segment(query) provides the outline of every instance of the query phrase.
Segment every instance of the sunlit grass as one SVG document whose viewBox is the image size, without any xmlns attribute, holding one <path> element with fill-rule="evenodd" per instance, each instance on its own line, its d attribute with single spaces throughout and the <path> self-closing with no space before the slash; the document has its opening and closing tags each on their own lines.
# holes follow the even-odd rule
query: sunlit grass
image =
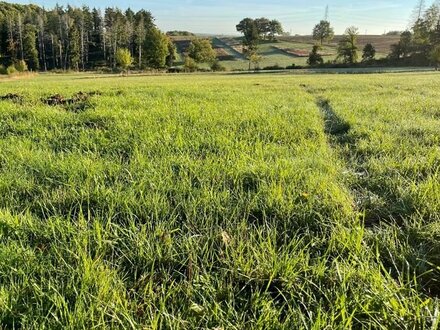
<svg viewBox="0 0 440 330">
<path fill-rule="evenodd" d="M 194 75 L 146 77 L 116 77 L 77 75 L 46 75 L 19 81 L 5 81 L 0 84 L 0 94 L 17 93 L 25 99 L 20 103 L 0 101 L 0 324 L 6 328 L 261 329 L 438 328 L 440 207 L 439 90 L 440 76 L 431 74 L 383 75 L 358 76 L 350 75 L 278 76 Z M 65 106 L 47 106 L 43 99 L 58 93 L 68 98 L 79 92 L 96 92 L 80 112 Z M 343 130 L 328 130 L 329 121 L 339 120 L 345 125 Z"/>
</svg>

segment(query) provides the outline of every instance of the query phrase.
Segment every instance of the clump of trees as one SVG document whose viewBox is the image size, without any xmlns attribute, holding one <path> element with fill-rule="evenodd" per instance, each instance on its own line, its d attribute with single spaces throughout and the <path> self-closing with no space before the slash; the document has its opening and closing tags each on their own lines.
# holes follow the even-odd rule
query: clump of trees
<svg viewBox="0 0 440 330">
<path fill-rule="evenodd" d="M 123 11 L 118 8 L 107 8 L 102 12 L 98 9 L 85 6 L 80 8 L 71 6 L 63 7 L 58 5 L 51 9 L 47 10 L 35 5 L 19 5 L 2 2 L 0 6 L 0 48 L 1 62 L 6 68 L 20 61 L 24 61 L 29 70 L 48 70 L 52 69 L 73 70 L 83 70 L 107 67 L 114 68 L 118 66 L 117 50 L 124 49 L 128 50 L 137 68 L 161 68 L 171 65 L 175 57 L 175 49 L 171 41 L 167 36 L 157 29 L 152 15 L 149 11 L 141 10 L 134 12 L 130 9 Z"/>
<path fill-rule="evenodd" d="M 21 73 L 28 72 L 29 70 L 27 65 L 25 61 L 21 60 L 19 60 L 12 64 L 11 64 L 7 67 L 4 66 L 6 65 L 0 64 L 0 74 L 3 75 L 13 75 L 17 73 Z"/>
<path fill-rule="evenodd" d="M 195 36 L 195 34 L 188 31 L 181 31 L 173 30 L 175 31 L 170 31 L 166 32 L 166 35 L 171 36 Z"/>
<path fill-rule="evenodd" d="M 255 19 L 249 18 L 245 18 L 239 22 L 236 27 L 237 31 L 241 33 L 245 36 L 251 36 L 257 40 L 269 40 L 273 41 L 276 40 L 276 36 L 283 34 L 283 30 L 282 25 L 278 20 L 271 20 L 264 17 Z"/>
<path fill-rule="evenodd" d="M 216 70 L 220 65 L 217 60 L 217 56 L 215 50 L 213 49 L 211 41 L 207 39 L 194 38 L 191 42 L 187 50 L 187 54 L 184 65 L 186 71 L 196 71 L 198 68 L 198 64 L 205 63 L 209 64 L 212 70 Z"/>
<path fill-rule="evenodd" d="M 424 1 L 420 1 L 414 11 L 414 21 L 410 29 L 401 33 L 399 42 L 393 45 L 389 57 L 394 63 L 402 63 L 414 65 L 425 65 L 432 64 L 437 65 L 436 49 L 440 44 L 440 4 L 436 2 L 426 9 L 424 9 Z"/>
<path fill-rule="evenodd" d="M 281 23 L 276 20 L 270 20 L 264 17 L 255 19 L 249 18 L 245 18 L 236 25 L 236 30 L 242 34 L 243 34 L 242 45 L 243 43 L 243 52 L 249 62 L 249 70 L 251 69 L 251 65 L 253 62 L 256 67 L 261 60 L 261 56 L 258 55 L 258 49 L 259 43 L 263 40 L 269 40 L 273 41 L 276 40 L 276 36 L 283 34 L 283 29 Z"/>
<path fill-rule="evenodd" d="M 188 56 L 194 59 L 198 63 L 210 63 L 210 64 L 214 62 L 216 58 L 216 53 L 212 47 L 211 41 L 208 39 L 202 39 L 196 38 L 191 41 L 188 50 Z"/>
</svg>

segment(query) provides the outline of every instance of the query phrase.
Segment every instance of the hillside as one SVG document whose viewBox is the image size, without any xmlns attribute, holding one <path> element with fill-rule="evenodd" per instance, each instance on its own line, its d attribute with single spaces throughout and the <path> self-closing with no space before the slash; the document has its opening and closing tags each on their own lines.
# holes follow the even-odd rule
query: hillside
<svg viewBox="0 0 440 330">
<path fill-rule="evenodd" d="M 300 66 L 306 65 L 307 58 L 313 46 L 316 42 L 309 36 L 293 36 L 291 37 L 279 37 L 277 41 L 273 42 L 266 41 L 261 43 L 259 49 L 259 54 L 263 57 L 259 67 L 280 66 L 284 67 L 293 65 Z M 217 53 L 217 57 L 221 63 L 229 70 L 244 70 L 248 68 L 248 62 L 243 54 L 240 37 L 231 37 L 219 36 L 210 38 Z M 374 45 L 377 51 L 377 58 L 385 57 L 388 55 L 391 45 L 399 41 L 400 36 L 366 35 L 360 35 L 358 41 L 360 51 L 368 42 Z M 321 53 L 325 61 L 330 61 L 334 60 L 337 54 L 337 45 L 342 36 L 335 36 L 334 40 L 330 43 L 324 44 Z M 190 42 L 193 37 L 178 36 L 171 39 L 176 43 L 180 61 L 176 64 L 182 64 L 185 52 Z"/>
</svg>

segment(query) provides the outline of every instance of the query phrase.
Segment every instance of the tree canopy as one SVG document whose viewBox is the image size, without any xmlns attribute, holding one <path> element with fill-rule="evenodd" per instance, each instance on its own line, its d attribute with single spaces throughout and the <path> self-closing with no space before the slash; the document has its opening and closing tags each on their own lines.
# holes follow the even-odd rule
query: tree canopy
<svg viewBox="0 0 440 330">
<path fill-rule="evenodd" d="M 376 50 L 374 46 L 370 43 L 368 43 L 364 46 L 363 51 L 362 58 L 362 62 L 370 62 L 373 60 L 374 60 L 376 54 Z"/>
<path fill-rule="evenodd" d="M 216 53 L 212 47 L 211 41 L 208 39 L 202 39 L 196 38 L 192 40 L 188 49 L 188 55 L 198 63 L 208 63 L 212 64 L 216 58 Z"/>
<path fill-rule="evenodd" d="M 330 24 L 330 22 L 325 20 L 321 20 L 314 28 L 312 33 L 313 39 L 319 41 L 322 46 L 324 41 L 328 42 L 332 40 L 334 36 L 334 31 Z"/>
<path fill-rule="evenodd" d="M 438 1 L 434 2 L 431 6 L 426 9 L 423 2 L 419 1 L 414 11 L 413 18 L 414 22 L 409 30 L 401 33 L 399 42 L 391 46 L 390 58 L 395 61 L 402 61 L 409 64 L 416 65 L 426 65 L 432 62 L 432 54 L 440 43 L 440 4 Z"/>
<path fill-rule="evenodd" d="M 237 31 L 243 34 L 244 44 L 249 45 L 253 43 L 257 43 L 261 40 L 267 40 L 265 39 L 275 40 L 277 35 L 283 34 L 283 28 L 281 23 L 277 20 L 271 20 L 267 18 L 263 17 L 255 19 L 249 18 L 245 18 L 239 22 L 236 26 Z"/>
</svg>

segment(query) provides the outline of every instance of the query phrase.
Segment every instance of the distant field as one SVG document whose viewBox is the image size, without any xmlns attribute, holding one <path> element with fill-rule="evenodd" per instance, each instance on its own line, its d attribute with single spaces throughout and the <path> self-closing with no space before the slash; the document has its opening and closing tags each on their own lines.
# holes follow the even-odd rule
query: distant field
<svg viewBox="0 0 440 330">
<path fill-rule="evenodd" d="M 381 35 L 358 35 L 358 42 L 359 48 L 361 51 L 367 43 L 371 43 L 376 49 L 379 54 L 387 54 L 390 52 L 390 48 L 392 44 L 396 44 L 400 39 L 399 35 L 395 36 Z M 290 37 L 282 37 L 279 39 L 293 42 L 298 42 L 312 44 L 315 42 L 310 36 L 294 36 Z M 337 47 L 338 42 L 340 41 L 342 37 L 341 35 L 337 35 L 328 46 Z"/>
<path fill-rule="evenodd" d="M 298 66 L 303 66 L 307 65 L 307 58 L 313 46 L 316 42 L 309 36 L 294 36 L 290 37 L 279 37 L 277 42 L 262 42 L 259 48 L 259 53 L 263 57 L 259 67 L 264 67 L 277 65 L 284 67 L 294 64 Z M 241 39 L 238 37 L 220 37 L 212 38 L 212 42 L 221 63 L 229 70 L 246 70 L 249 64 L 242 53 Z M 377 51 L 377 58 L 382 58 L 389 54 L 391 45 L 398 42 L 400 37 L 396 36 L 366 35 L 359 35 L 359 43 L 360 55 L 365 44 L 372 43 L 375 47 Z M 337 44 L 341 37 L 337 35 L 331 43 L 323 45 L 321 53 L 325 61 L 331 61 L 335 59 L 337 55 Z M 192 37 L 173 37 L 177 47 L 180 59 L 188 46 Z"/>
<path fill-rule="evenodd" d="M 47 75 L 0 81 L 0 328 L 46 329 L 438 329 L 440 285 L 440 75 L 432 72 L 415 74 L 330 75 L 241 74 L 154 76 Z"/>
</svg>

